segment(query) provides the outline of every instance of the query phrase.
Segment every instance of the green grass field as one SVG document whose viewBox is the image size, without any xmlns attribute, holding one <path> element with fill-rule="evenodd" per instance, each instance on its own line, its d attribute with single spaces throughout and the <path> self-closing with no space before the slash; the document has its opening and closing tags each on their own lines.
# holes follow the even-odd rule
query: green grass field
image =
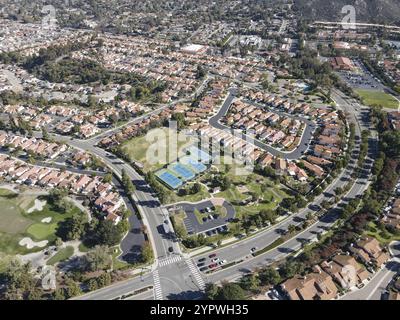
<svg viewBox="0 0 400 320">
<path fill-rule="evenodd" d="M 23 216 L 24 208 L 24 204 L 29 201 L 29 202 L 33 203 L 34 197 L 20 197 L 16 194 L 11 191 L 3 189 L 1 189 L 0 198 L 0 218 L 0 232 L 5 232 L 11 234 L 17 234 L 24 231 L 32 224 L 32 220 L 29 219 Z"/>
<path fill-rule="evenodd" d="M 364 103 L 369 106 L 377 105 L 382 107 L 385 108 L 396 109 L 399 107 L 400 103 L 391 95 L 381 91 L 365 90 L 357 89 L 359 90 L 355 90 L 361 97 Z"/>
<path fill-rule="evenodd" d="M 36 197 L 32 196 L 26 196 L 22 194 L 17 194 L 4 189 L 0 189 L 0 252 L 8 254 L 22 254 L 37 251 L 38 247 L 31 250 L 26 249 L 26 247 L 22 247 L 18 244 L 21 239 L 25 237 L 30 237 L 35 241 L 48 240 L 50 244 L 56 237 L 55 233 L 60 222 L 81 211 L 75 206 L 71 211 L 63 214 L 55 211 L 49 204 L 45 205 L 42 211 L 35 211 L 31 213 L 26 212 L 33 204 Z M 50 223 L 41 223 L 42 219 L 50 217 L 53 219 Z"/>
<path fill-rule="evenodd" d="M 9 263 L 14 257 L 13 257 L 9 255 L 4 254 L 0 252 L 0 273 L 2 273 L 7 267 Z"/>
<path fill-rule="evenodd" d="M 203 219 L 202 221 L 203 215 L 196 209 L 195 208 L 194 213 L 199 224 L 202 225 L 203 223 Z"/>
<path fill-rule="evenodd" d="M 365 235 L 370 236 L 375 238 L 383 245 L 388 245 L 390 242 L 395 241 L 400 241 L 400 237 L 399 235 L 395 235 L 388 232 L 380 227 L 373 221 L 372 221 L 368 223 L 368 228 L 366 232 L 365 230 Z"/>
<path fill-rule="evenodd" d="M 74 252 L 74 248 L 71 246 L 67 246 L 67 247 L 62 249 L 59 251 L 52 257 L 47 261 L 47 265 L 55 265 L 56 263 L 64 261 L 68 259 L 72 256 Z"/>
<path fill-rule="evenodd" d="M 288 195 L 285 191 L 286 187 L 281 184 L 276 184 L 270 179 L 262 176 L 256 173 L 252 173 L 245 175 L 237 174 L 240 170 L 241 166 L 233 165 L 229 165 L 227 175 L 233 183 L 229 189 L 216 194 L 215 197 L 223 198 L 232 203 L 245 200 L 250 197 L 250 193 L 255 193 L 259 199 L 258 203 L 245 206 L 241 206 L 235 205 L 235 209 L 238 217 L 245 215 L 250 215 L 259 213 L 262 209 L 275 209 L 284 198 L 288 197 Z M 241 193 L 239 190 L 239 186 L 244 186 L 250 191 L 247 193 Z M 223 164 L 216 167 L 221 171 L 225 171 L 227 169 Z"/>
<path fill-rule="evenodd" d="M 32 225 L 27 229 L 27 233 L 31 235 L 33 239 L 42 240 L 47 239 L 56 232 L 57 228 L 57 223 L 46 224 L 42 223 L 36 223 Z"/>
<path fill-rule="evenodd" d="M 174 214 L 173 217 L 176 226 L 177 226 L 185 228 L 184 219 L 187 217 L 185 211 L 183 211 L 183 210 L 179 212 Z"/>
<path fill-rule="evenodd" d="M 161 168 L 166 164 L 175 160 L 176 160 L 176 156 L 170 155 L 169 146 L 170 141 L 177 141 L 177 153 L 179 157 L 185 155 L 182 151 L 183 148 L 191 145 L 192 141 L 188 138 L 184 141 L 179 141 L 181 138 L 174 138 L 173 130 L 166 128 L 157 128 L 149 131 L 146 136 L 138 137 L 128 140 L 122 145 L 122 149 L 127 153 L 132 161 L 134 160 L 144 164 L 144 171 L 155 171 Z M 157 159 L 161 159 L 161 161 L 157 161 Z"/>
<path fill-rule="evenodd" d="M 113 270 L 117 270 L 125 268 L 129 266 L 129 264 L 125 262 L 120 260 L 117 258 L 121 253 L 121 251 L 119 247 L 118 246 L 116 247 L 110 248 L 111 253 L 113 261 Z"/>
<path fill-rule="evenodd" d="M 197 202 L 205 199 L 209 199 L 211 196 L 206 187 L 202 185 L 201 184 L 201 189 L 198 193 L 194 194 L 190 194 L 183 196 L 178 195 L 175 191 L 171 190 L 162 184 L 160 183 L 158 184 L 164 189 L 167 196 L 167 198 L 165 202 L 165 204 L 170 204 L 178 202 Z M 191 189 L 190 188 L 193 184 L 196 181 L 193 181 L 188 183 L 183 187 Z"/>
</svg>

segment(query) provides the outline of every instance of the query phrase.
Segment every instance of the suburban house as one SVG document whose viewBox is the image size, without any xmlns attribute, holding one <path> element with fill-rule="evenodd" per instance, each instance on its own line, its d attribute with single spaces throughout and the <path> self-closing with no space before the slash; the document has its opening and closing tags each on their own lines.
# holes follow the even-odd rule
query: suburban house
<svg viewBox="0 0 400 320">
<path fill-rule="evenodd" d="M 316 266 L 314 272 L 310 273 L 305 276 L 296 276 L 292 278 L 285 281 L 281 286 L 282 289 L 287 295 L 291 300 L 329 300 L 333 299 L 337 296 L 338 292 L 337 288 L 331 276 L 320 268 L 319 266 Z"/>
<path fill-rule="evenodd" d="M 322 262 L 321 265 L 322 269 L 329 274 L 338 285 L 345 289 L 350 289 L 355 286 L 359 285 L 365 282 L 371 275 L 368 271 L 359 264 L 352 256 L 340 254 L 333 257 L 330 262 L 326 261 Z"/>
<path fill-rule="evenodd" d="M 375 265 L 379 268 L 388 261 L 389 257 L 387 253 L 383 251 L 379 243 L 375 238 L 369 237 L 365 237 L 360 240 L 355 244 L 351 246 L 350 251 L 358 258 L 365 263 L 369 264 L 371 263 Z"/>
</svg>

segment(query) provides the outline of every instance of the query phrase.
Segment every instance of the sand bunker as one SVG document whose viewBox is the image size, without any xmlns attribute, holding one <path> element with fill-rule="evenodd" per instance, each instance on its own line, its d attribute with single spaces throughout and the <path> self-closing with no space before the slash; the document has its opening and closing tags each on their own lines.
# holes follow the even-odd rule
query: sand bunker
<svg viewBox="0 0 400 320">
<path fill-rule="evenodd" d="M 20 246 L 25 246 L 28 248 L 26 249 L 31 249 L 35 247 L 43 248 L 44 247 L 48 244 L 48 240 L 46 240 L 38 242 L 33 241 L 31 238 L 27 237 L 22 239 L 21 239 L 19 243 Z"/>
<path fill-rule="evenodd" d="M 46 205 L 46 201 L 42 201 L 37 199 L 35 199 L 34 204 L 32 207 L 27 210 L 27 213 L 31 213 L 35 211 L 42 211 L 45 205 Z"/>
<path fill-rule="evenodd" d="M 43 223 L 50 223 L 52 221 L 52 217 L 47 217 L 45 218 L 44 218 L 40 221 Z"/>
</svg>

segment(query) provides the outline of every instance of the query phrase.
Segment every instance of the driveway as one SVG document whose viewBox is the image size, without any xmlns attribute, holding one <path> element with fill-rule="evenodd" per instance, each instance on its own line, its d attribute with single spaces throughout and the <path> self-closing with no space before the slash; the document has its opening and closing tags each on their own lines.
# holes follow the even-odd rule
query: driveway
<svg viewBox="0 0 400 320">
<path fill-rule="evenodd" d="M 382 300 L 382 294 L 386 289 L 387 286 L 396 274 L 400 273 L 400 241 L 390 243 L 390 251 L 393 257 L 387 262 L 385 266 L 380 269 L 366 285 L 361 289 L 353 291 L 340 298 L 342 300 Z"/>
</svg>

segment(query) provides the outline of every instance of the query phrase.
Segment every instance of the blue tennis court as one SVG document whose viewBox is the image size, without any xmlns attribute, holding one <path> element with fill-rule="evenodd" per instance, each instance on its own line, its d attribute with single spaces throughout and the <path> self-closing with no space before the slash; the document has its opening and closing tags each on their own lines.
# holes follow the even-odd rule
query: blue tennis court
<svg viewBox="0 0 400 320">
<path fill-rule="evenodd" d="M 187 166 L 191 169 L 197 173 L 201 173 L 205 171 L 207 168 L 203 163 L 199 162 L 191 157 L 192 156 L 184 156 L 186 157 L 181 158 L 180 162 Z"/>
<path fill-rule="evenodd" d="M 209 154 L 198 148 L 194 146 L 191 146 L 188 150 L 194 160 L 200 161 L 204 163 L 209 163 L 209 162 L 211 158 Z"/>
<path fill-rule="evenodd" d="M 172 172 L 176 174 L 180 177 L 185 181 L 191 180 L 192 179 L 196 176 L 195 175 L 190 169 L 179 163 L 174 163 L 169 166 L 169 168 Z"/>
<path fill-rule="evenodd" d="M 155 175 L 163 182 L 168 186 L 173 189 L 177 189 L 178 187 L 182 186 L 183 183 L 181 179 L 180 179 L 176 176 L 170 172 L 166 170 L 162 170 L 155 173 Z"/>
</svg>

